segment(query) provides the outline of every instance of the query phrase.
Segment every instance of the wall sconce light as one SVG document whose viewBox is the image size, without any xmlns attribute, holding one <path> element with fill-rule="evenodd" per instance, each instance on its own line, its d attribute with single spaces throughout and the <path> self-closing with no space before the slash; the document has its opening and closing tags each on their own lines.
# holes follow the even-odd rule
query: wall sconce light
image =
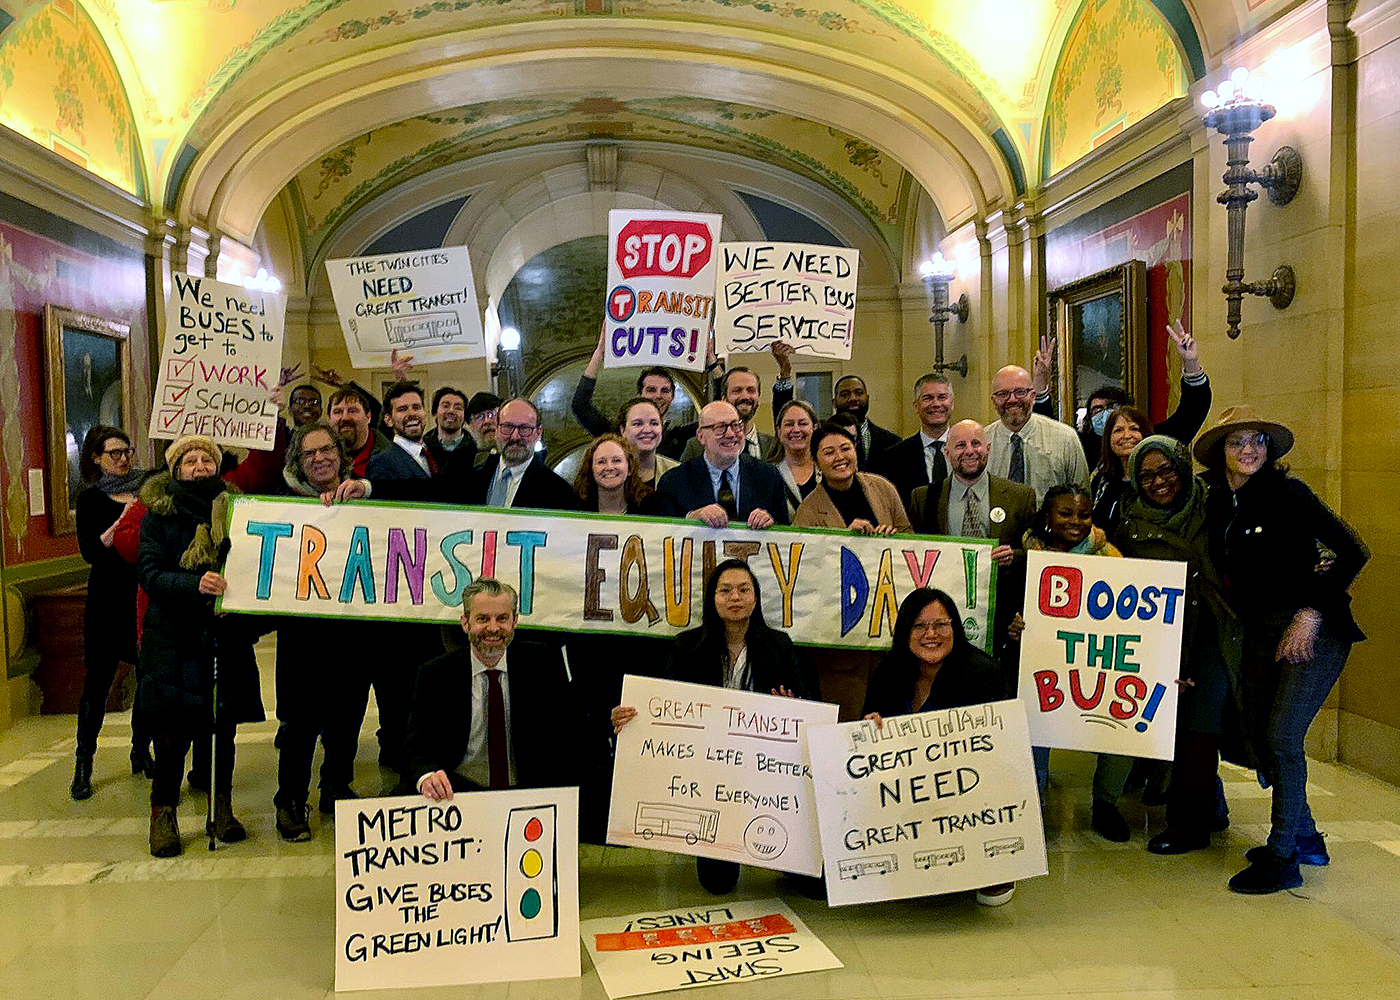
<svg viewBox="0 0 1400 1000">
<path fill-rule="evenodd" d="M 966 293 L 961 294 L 955 304 L 949 304 L 949 284 L 956 274 L 956 263 L 944 258 L 940 251 L 931 258 L 923 262 L 918 269 L 932 301 L 929 320 L 935 327 L 935 362 L 931 369 L 936 372 L 953 371 L 965 378 L 969 369 L 965 352 L 956 362 L 945 362 L 944 349 L 944 327 L 949 318 L 956 317 L 960 323 L 965 323 L 969 315 L 969 301 Z"/>
<path fill-rule="evenodd" d="M 276 276 L 269 273 L 266 268 L 260 267 L 255 276 L 246 276 L 241 279 L 244 287 L 250 290 L 278 293 L 282 288 L 282 283 Z"/>
<path fill-rule="evenodd" d="M 516 395 L 516 376 L 518 365 L 518 353 L 521 342 L 521 335 L 515 327 L 506 327 L 499 330 L 497 358 L 490 368 L 490 374 L 497 379 L 497 385 L 503 396 L 510 397 Z"/>
<path fill-rule="evenodd" d="M 1225 137 L 1227 168 L 1223 176 L 1227 188 L 1216 198 L 1227 209 L 1227 257 L 1226 280 L 1222 288 L 1227 299 L 1227 335 L 1233 339 L 1239 337 L 1242 299 L 1245 294 L 1266 296 L 1276 309 L 1285 309 L 1293 300 L 1296 289 L 1296 274 L 1291 266 L 1281 263 L 1266 282 L 1244 282 L 1244 241 L 1246 208 L 1259 195 L 1249 187 L 1256 183 L 1265 189 L 1272 205 L 1287 205 L 1296 194 L 1302 177 L 1302 157 L 1295 148 L 1282 145 L 1267 164 L 1259 171 L 1249 170 L 1249 148 L 1255 129 L 1276 115 L 1276 108 L 1262 100 L 1262 80 L 1241 66 L 1215 91 L 1208 91 L 1200 98 L 1207 111 L 1202 121 Z"/>
</svg>

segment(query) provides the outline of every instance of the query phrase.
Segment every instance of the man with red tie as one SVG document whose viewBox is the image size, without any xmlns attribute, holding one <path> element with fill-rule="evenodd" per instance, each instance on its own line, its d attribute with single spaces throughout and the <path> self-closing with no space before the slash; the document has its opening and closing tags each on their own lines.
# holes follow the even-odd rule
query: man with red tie
<svg viewBox="0 0 1400 1000">
<path fill-rule="evenodd" d="M 394 433 L 392 441 L 394 447 L 381 450 L 371 456 L 368 465 L 368 476 L 372 480 L 430 479 L 438 472 L 435 457 L 425 444 L 424 437 L 427 427 L 427 416 L 422 389 L 414 383 L 400 381 L 391 386 L 384 395 L 383 412 Z"/>
<path fill-rule="evenodd" d="M 518 617 L 518 599 L 514 588 L 490 578 L 481 578 L 463 589 L 461 625 L 468 641 L 466 646 L 428 661 L 418 671 L 408 729 L 406 776 L 416 776 L 416 788 L 433 800 L 450 799 L 454 792 L 577 785 L 575 762 L 580 759 L 577 716 L 569 710 L 576 702 L 566 666 L 558 648 L 525 640 L 513 641 Z"/>
</svg>

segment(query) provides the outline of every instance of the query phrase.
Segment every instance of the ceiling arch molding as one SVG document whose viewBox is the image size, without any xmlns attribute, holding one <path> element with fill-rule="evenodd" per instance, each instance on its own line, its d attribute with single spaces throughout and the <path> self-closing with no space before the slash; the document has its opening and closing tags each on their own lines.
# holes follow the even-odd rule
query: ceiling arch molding
<svg viewBox="0 0 1400 1000">
<path fill-rule="evenodd" d="M 369 129 L 471 100 L 543 97 L 618 90 L 620 81 L 640 81 L 626 90 L 648 96 L 683 94 L 752 104 L 840 129 L 888 153 L 930 191 L 946 220 L 964 220 L 1015 198 L 1010 168 L 990 136 L 932 87 L 847 55 L 801 47 L 789 39 L 756 39 L 752 45 L 735 45 L 735 39 L 670 25 L 650 26 L 640 36 L 634 25 L 572 24 L 564 35 L 553 25 L 518 25 L 495 31 L 481 30 L 448 43 L 378 51 L 353 65 L 327 67 L 326 72 L 294 80 L 252 105 L 196 157 L 178 197 L 177 217 L 245 237 L 281 187 L 306 163 Z M 582 27 L 593 27 L 591 45 L 578 44 Z"/>
</svg>

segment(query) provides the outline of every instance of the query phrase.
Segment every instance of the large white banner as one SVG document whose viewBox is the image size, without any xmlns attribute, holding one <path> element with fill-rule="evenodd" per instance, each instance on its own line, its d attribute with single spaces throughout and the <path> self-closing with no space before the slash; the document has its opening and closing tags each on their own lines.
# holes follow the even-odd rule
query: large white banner
<svg viewBox="0 0 1400 1000">
<path fill-rule="evenodd" d="M 360 502 L 325 507 L 315 500 L 237 497 L 231 507 L 226 575 L 230 583 L 219 607 L 226 611 L 422 621 L 455 621 L 460 615 L 460 591 L 476 577 L 495 577 L 518 588 L 522 625 L 568 631 L 668 635 L 700 625 L 704 582 L 714 564 L 732 556 L 746 559 L 758 578 L 766 621 L 803 645 L 869 649 L 888 649 L 899 604 L 913 588 L 928 586 L 945 590 L 957 604 L 971 642 L 986 647 L 992 610 L 991 540 L 901 536 L 875 537 L 797 528 L 715 529 L 687 520 Z"/>
<path fill-rule="evenodd" d="M 1185 603 L 1186 563 L 1031 551 L 1028 556 L 1019 694 L 1029 716 L 1032 741 L 1037 746 L 1102 752 L 1167 760 L 1172 760 L 1176 725 L 1179 673 Z"/>
<path fill-rule="evenodd" d="M 715 287 L 716 247 L 723 223 L 720 215 L 662 211 L 612 210 L 609 214 L 608 288 L 606 298 L 604 367 L 610 368 L 660 365 L 697 371 L 704 369 Z"/>
<path fill-rule="evenodd" d="M 717 297 L 716 329 L 717 349 L 721 354 L 766 352 L 776 340 L 794 345 L 798 354 L 849 361 L 853 344 L 859 250 L 801 243 L 721 243 Z"/>
<path fill-rule="evenodd" d="M 282 295 L 175 272 L 166 305 L 164 341 L 148 433 L 150 438 L 167 440 L 193 434 L 206 436 L 221 444 L 263 450 L 273 448 L 278 418 L 277 408 L 268 398 L 269 391 L 279 382 L 286 300 Z"/>
<path fill-rule="evenodd" d="M 584 941 L 609 1000 L 623 997 L 729 983 L 764 981 L 775 977 L 844 967 L 840 961 L 781 900 L 772 899 L 740 902 L 715 902 L 668 910 L 586 920 L 581 927 Z"/>
<path fill-rule="evenodd" d="M 336 990 L 380 989 L 580 976 L 577 850 L 577 788 L 464 793 L 441 803 L 419 796 L 337 801 L 336 807 Z"/>
<path fill-rule="evenodd" d="M 413 355 L 418 363 L 485 357 L 482 323 L 467 246 L 457 246 L 364 257 L 327 260 L 326 266 L 333 296 L 352 366 L 359 368 L 386 367 L 392 350 Z"/>
<path fill-rule="evenodd" d="M 1025 714 L 1020 702 L 1012 700 L 942 711 L 884 718 L 882 727 L 868 720 L 807 729 L 806 741 L 815 782 L 829 902 L 834 906 L 962 891 L 1047 874 L 1047 862 L 1043 828 Z"/>
<path fill-rule="evenodd" d="M 802 756 L 801 735 L 809 725 L 835 723 L 839 706 L 773 695 L 629 675 L 623 681 L 621 704 L 635 707 L 639 715 L 625 726 L 617 738 L 607 842 L 730 861 L 815 876 L 821 874 L 822 862 L 811 773 Z"/>
</svg>

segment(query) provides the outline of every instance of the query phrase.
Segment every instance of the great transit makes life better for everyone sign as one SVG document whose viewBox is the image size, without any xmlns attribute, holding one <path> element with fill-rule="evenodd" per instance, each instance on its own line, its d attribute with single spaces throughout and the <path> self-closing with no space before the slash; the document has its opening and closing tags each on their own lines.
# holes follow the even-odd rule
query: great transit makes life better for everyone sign
<svg viewBox="0 0 1400 1000">
<path fill-rule="evenodd" d="M 493 577 L 518 588 L 522 626 L 583 632 L 671 635 L 701 624 L 704 581 L 711 567 L 728 557 L 746 558 L 759 580 L 766 620 L 801 645 L 887 650 L 899 604 L 912 589 L 934 586 L 952 595 L 972 643 L 989 648 L 994 594 L 989 539 L 936 539 L 914 535 L 864 536 L 799 528 L 713 528 L 688 520 L 361 501 L 327 507 L 312 499 L 237 498 L 230 506 L 229 551 L 224 573 L 230 583 L 218 606 L 224 611 L 418 621 L 455 621 L 460 615 L 460 591 L 477 577 Z"/>
<path fill-rule="evenodd" d="M 835 723 L 839 706 L 761 693 L 628 675 L 623 680 L 621 704 L 634 706 L 639 714 L 617 735 L 607 842 L 742 863 L 813 876 L 821 874 L 822 860 L 811 774 L 803 758 L 801 736 L 809 725 Z"/>
<path fill-rule="evenodd" d="M 283 295 L 175 272 L 166 306 L 164 341 L 148 432 L 151 439 L 171 439 L 193 434 L 206 436 L 221 444 L 263 450 L 273 448 L 279 416 L 267 393 L 279 382 L 286 300 Z"/>
<path fill-rule="evenodd" d="M 336 920 L 335 990 L 340 991 L 576 977 L 580 976 L 577 846 L 578 788 L 475 792 L 438 803 L 420 795 L 337 801 L 335 818 Z"/>
<path fill-rule="evenodd" d="M 468 251 L 466 246 L 460 246 L 326 261 L 332 293 L 352 365 L 357 368 L 387 367 L 393 349 L 412 355 L 418 364 L 486 356 L 480 311 Z"/>
<path fill-rule="evenodd" d="M 697 371 L 704 368 L 715 287 L 717 246 L 722 224 L 720 215 L 662 211 L 610 210 L 608 273 L 604 323 L 604 368 L 663 366 Z"/>
<path fill-rule="evenodd" d="M 766 352 L 775 341 L 791 344 L 798 354 L 833 359 L 850 360 L 853 344 L 859 250 L 801 243 L 720 243 L 716 322 L 717 351 L 722 354 Z"/>
<path fill-rule="evenodd" d="M 1011 700 L 953 709 L 883 718 L 882 727 L 869 720 L 808 728 L 804 735 L 814 779 L 829 902 L 834 906 L 955 892 L 1046 874 L 1047 862 L 1043 827 L 1025 714 L 1020 701 Z"/>
<path fill-rule="evenodd" d="M 1101 557 L 1041 551 L 1028 551 L 1019 694 L 1028 714 L 1033 745 L 1171 760 L 1174 754 L 1181 648 L 1186 607 L 1184 562 Z"/>
</svg>

